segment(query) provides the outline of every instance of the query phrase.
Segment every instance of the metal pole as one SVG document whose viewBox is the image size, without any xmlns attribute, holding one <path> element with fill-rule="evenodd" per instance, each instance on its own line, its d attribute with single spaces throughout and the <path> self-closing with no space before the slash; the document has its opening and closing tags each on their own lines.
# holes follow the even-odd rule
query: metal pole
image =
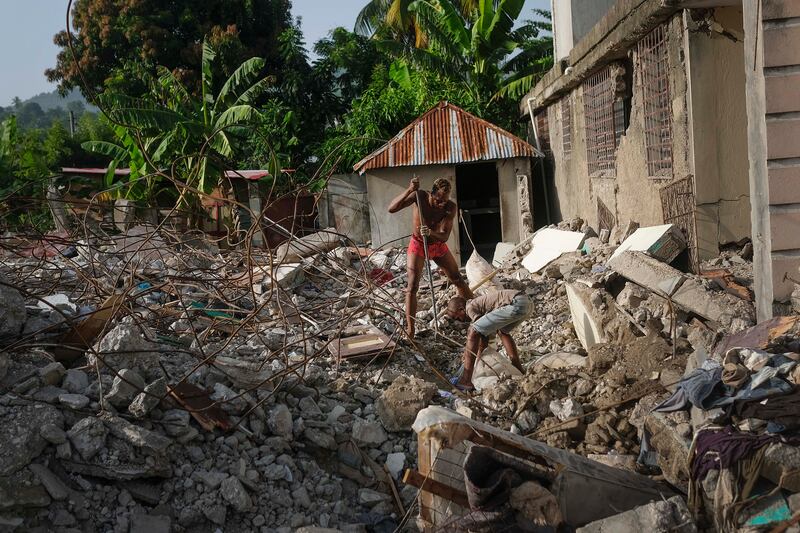
<svg viewBox="0 0 800 533">
<path fill-rule="evenodd" d="M 434 330 L 438 335 L 438 318 L 437 305 L 435 297 L 435 293 L 433 280 L 428 253 L 428 241 L 427 236 L 423 234 L 422 237 L 423 241 L 425 261 L 428 280 L 431 292 L 434 321 Z M 425 222 L 423 217 L 419 189 L 415 190 L 417 207 L 419 213 L 420 225 L 424 226 Z"/>
</svg>

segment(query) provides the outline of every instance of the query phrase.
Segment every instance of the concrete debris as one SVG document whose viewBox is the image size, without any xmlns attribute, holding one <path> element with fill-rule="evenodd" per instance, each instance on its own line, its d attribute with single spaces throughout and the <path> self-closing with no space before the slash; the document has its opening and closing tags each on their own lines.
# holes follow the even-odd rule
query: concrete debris
<svg viewBox="0 0 800 533">
<path fill-rule="evenodd" d="M 622 242 L 612 255 L 611 260 L 627 251 L 633 251 L 642 252 L 665 263 L 671 263 L 686 247 L 686 241 L 680 229 L 671 223 L 666 225 L 638 228 Z"/>
<path fill-rule="evenodd" d="M 678 496 L 673 496 L 670 500 L 654 502 L 608 518 L 594 522 L 577 529 L 575 533 L 602 533 L 614 531 L 645 531 L 655 533 L 694 533 L 698 530 L 684 500 Z"/>
<path fill-rule="evenodd" d="M 418 412 L 429 405 L 437 390 L 436 386 L 432 384 L 412 376 L 401 375 L 384 391 L 375 403 L 375 410 L 381 422 L 386 430 L 394 432 L 405 431 L 410 431 L 410 426 L 416 417 Z"/>
<path fill-rule="evenodd" d="M 0 273 L 0 343 L 18 336 L 22 330 L 26 320 L 26 314 L 25 301 L 19 291 L 13 287 L 8 285 L 8 280 Z"/>
<path fill-rule="evenodd" d="M 67 436 L 74 448 L 83 459 L 90 460 L 105 447 L 105 442 L 108 434 L 108 430 L 101 420 L 95 417 L 88 417 L 80 420 L 67 432 Z"/>
<path fill-rule="evenodd" d="M 95 348 L 96 355 L 91 351 L 88 357 L 90 364 L 95 364 L 95 359 L 99 363 L 114 369 L 129 368 L 140 366 L 153 366 L 157 365 L 159 358 L 158 348 L 150 339 L 154 338 L 154 334 L 148 328 L 136 324 L 132 317 L 128 317 L 121 321 L 101 339 Z"/>
<path fill-rule="evenodd" d="M 336 228 L 329 228 L 322 231 L 318 232 L 296 239 L 289 240 L 277 248 L 275 255 L 279 263 L 291 262 L 323 252 L 327 252 L 332 250 L 339 246 L 340 238 L 336 233 Z"/>
<path fill-rule="evenodd" d="M 533 238 L 531 242 L 531 249 L 527 256 L 522 260 L 522 266 L 532 273 L 536 273 L 540 271 L 563 254 L 580 249 L 586 236 L 584 233 L 549 228 L 545 228 L 538 231 Z"/>
<path fill-rule="evenodd" d="M 118 408 L 126 407 L 132 402 L 134 398 L 144 390 L 145 386 L 144 379 L 136 372 L 130 369 L 125 368 L 120 370 L 118 374 L 114 379 L 111 389 L 105 399 L 111 405 Z"/>
<path fill-rule="evenodd" d="M 515 244 L 502 242 L 480 276 L 497 267 L 496 285 L 523 292 L 532 300 L 532 313 L 513 332 L 524 373 L 511 365 L 500 338 L 490 337 L 473 375 L 477 393 L 456 392 L 446 380 L 458 374 L 467 324 L 442 318 L 438 334 L 421 327 L 412 345 L 402 337 L 406 252 L 401 247 L 345 248 L 338 235 L 324 231 L 266 249 L 243 250 L 213 245 L 203 235 L 137 226 L 108 241 L 91 231 L 70 260 L 58 253 L 43 261 L 0 249 L 0 342 L 13 348 L 0 353 L 0 418 L 5 438 L 0 450 L 0 528 L 39 531 L 315 531 L 394 531 L 418 496 L 414 480 L 427 479 L 418 501 L 419 518 L 460 519 L 470 510 L 466 484 L 449 485 L 443 474 L 429 471 L 437 455 L 459 482 L 459 458 L 476 446 L 492 452 L 492 473 L 507 469 L 524 474 L 508 489 L 508 511 L 538 525 L 590 531 L 695 529 L 684 504 L 658 477 L 687 492 L 693 483 L 688 451 L 698 429 L 731 422 L 742 431 L 764 434 L 771 420 L 729 418 L 730 408 L 653 411 L 681 387 L 681 378 L 725 362 L 726 353 L 737 354 L 745 371 L 765 380 L 799 381 L 800 326 L 795 317 L 784 317 L 753 328 L 753 303 L 740 297 L 753 286 L 752 266 L 737 246 L 698 266 L 701 271 L 720 270 L 722 278 L 696 276 L 665 264 L 681 246 L 674 226 L 637 229 L 624 224 L 598 233 L 578 219 L 538 231 L 529 248 L 508 256 Z M 800 453 L 786 443 L 765 447 L 760 482 L 784 485 L 783 502 L 799 489 Z M 434 272 L 434 289 L 419 290 L 418 324 L 431 323 L 433 297 L 441 310 L 455 292 L 441 272 Z M 708 478 L 701 489 L 711 496 L 698 520 L 713 521 L 715 484 Z M 24 332 L 25 342 L 8 344 Z M 625 247 L 615 246 L 626 231 Z"/>
<path fill-rule="evenodd" d="M 48 405 L 40 404 L 14 405 L 0 405 L 0 425 L 3 429 L 3 444 L 0 448 L 0 476 L 7 476 L 14 473 L 28 465 L 31 461 L 39 456 L 47 446 L 48 442 L 41 434 L 41 428 L 47 425 L 63 426 L 63 417 L 57 409 Z"/>
</svg>

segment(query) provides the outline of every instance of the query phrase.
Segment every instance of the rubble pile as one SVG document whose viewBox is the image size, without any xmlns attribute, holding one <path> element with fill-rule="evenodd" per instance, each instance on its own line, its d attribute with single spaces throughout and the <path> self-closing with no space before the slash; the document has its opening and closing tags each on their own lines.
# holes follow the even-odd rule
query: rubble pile
<svg viewBox="0 0 800 533">
<path fill-rule="evenodd" d="M 493 339 L 475 369 L 475 395 L 457 392 L 446 379 L 458 373 L 467 324 L 432 315 L 432 296 L 443 310 L 454 292 L 437 272 L 432 293 L 426 282 L 420 292 L 417 339 L 404 339 L 405 252 L 358 248 L 331 230 L 286 243 L 276 250 L 222 249 L 207 238 L 138 226 L 116 236 L 85 235 L 60 248 L 9 234 L 3 240 L 0 267 L 0 414 L 6 438 L 0 449 L 0 524 L 9 530 L 98 531 L 290 531 L 307 526 L 347 531 L 384 531 L 416 527 L 410 518 L 426 508 L 412 477 L 431 466 L 418 456 L 422 436 L 412 432 L 421 411 L 438 404 L 470 420 L 636 475 L 667 481 L 677 494 L 649 506 L 608 511 L 599 522 L 572 524 L 568 513 L 539 484 L 517 491 L 512 507 L 531 516 L 546 501 L 547 517 L 592 531 L 619 530 L 619 523 L 660 530 L 726 529 L 764 515 L 763 508 L 739 506 L 750 494 L 727 495 L 736 482 L 736 465 L 705 467 L 690 445 L 699 438 L 712 454 L 717 441 L 702 436 L 722 425 L 761 439 L 756 456 L 764 481 L 755 488 L 794 515 L 792 464 L 800 465 L 800 453 L 783 438 L 800 427 L 785 411 L 792 407 L 800 372 L 800 333 L 794 316 L 755 326 L 748 245 L 701 264 L 699 275 L 687 272 L 685 246 L 673 227 L 602 231 L 603 240 L 582 221 L 574 220 L 549 229 L 572 234 L 566 251 L 544 238 L 516 251 L 493 278 L 495 286 L 522 291 L 533 301 L 531 316 L 513 332 L 526 372 L 522 373 L 506 362 L 501 344 Z M 760 407 L 749 400 L 774 397 L 784 402 Z M 526 260 L 545 246 L 550 261 Z M 710 384 L 704 396 L 695 394 L 700 381 Z"/>
</svg>

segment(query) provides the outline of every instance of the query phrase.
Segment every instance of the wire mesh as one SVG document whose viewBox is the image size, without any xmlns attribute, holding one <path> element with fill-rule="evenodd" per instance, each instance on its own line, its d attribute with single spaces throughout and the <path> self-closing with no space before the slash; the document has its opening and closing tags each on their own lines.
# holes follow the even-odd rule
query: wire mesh
<svg viewBox="0 0 800 533">
<path fill-rule="evenodd" d="M 607 66 L 586 80 L 583 85 L 588 169 L 589 174 L 594 176 L 599 175 L 614 177 L 616 173 L 616 150 L 625 127 L 624 120 L 624 107 L 622 99 L 616 97 L 612 75 L 611 66 Z"/>
<path fill-rule="evenodd" d="M 637 70 L 643 105 L 644 119 L 644 131 L 648 170 L 648 176 L 658 178 L 667 178 L 673 175 L 673 159 L 669 80 L 668 74 L 669 64 L 667 49 L 667 33 L 663 25 L 656 28 L 637 43 Z"/>
<path fill-rule="evenodd" d="M 564 158 L 570 158 L 572 149 L 572 115 L 571 94 L 568 94 L 562 98 L 560 103 L 561 111 L 562 139 L 562 148 Z"/>
</svg>

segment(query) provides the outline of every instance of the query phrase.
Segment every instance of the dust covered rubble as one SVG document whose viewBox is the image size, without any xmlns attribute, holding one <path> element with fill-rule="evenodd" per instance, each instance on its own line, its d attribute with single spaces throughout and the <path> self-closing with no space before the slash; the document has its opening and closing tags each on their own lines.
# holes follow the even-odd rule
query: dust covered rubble
<svg viewBox="0 0 800 533">
<path fill-rule="evenodd" d="M 303 275 L 240 285 L 233 299 L 259 321 L 256 328 L 223 333 L 211 327 L 207 312 L 227 313 L 225 306 L 210 305 L 208 288 L 242 272 L 243 255 L 212 252 L 151 254 L 137 266 L 150 281 L 138 284 L 132 303 L 70 368 L 54 367 L 45 347 L 0 353 L 0 410 L 13 441 L 34 443 L 0 455 L 0 487 L 22 486 L 0 510 L 4 522 L 26 528 L 140 532 L 143 523 L 155 531 L 238 530 L 289 531 L 306 525 L 352 531 L 393 529 L 402 521 L 385 478 L 384 464 L 394 477 L 404 508 L 411 506 L 417 490 L 397 482 L 404 468 L 416 467 L 417 443 L 409 428 L 418 411 L 432 403 L 448 406 L 468 416 L 622 468 L 635 468 L 642 421 L 630 396 L 665 397 L 661 387 L 682 376 L 694 340 L 708 336 L 701 323 L 679 308 L 674 316 L 663 299 L 617 275 L 605 266 L 615 248 L 590 235 L 582 251 L 565 254 L 536 275 L 516 266 L 503 269 L 496 280 L 505 287 L 525 291 L 534 303 L 532 314 L 514 333 L 527 371 L 520 377 L 505 376 L 471 400 L 455 394 L 432 373 L 429 363 L 448 376 L 457 373 L 466 325 L 441 319 L 441 331 L 455 342 L 445 342 L 422 327 L 416 343 L 422 354 L 401 343 L 388 360 L 338 362 L 325 350 L 334 335 L 324 324 L 344 315 L 351 323 L 372 324 L 393 336 L 402 322 L 405 260 L 403 251 L 388 250 L 361 257 L 346 247 L 300 259 Z M 6 259 L 14 275 L 47 281 L 57 276 L 59 293 L 67 294 L 79 313 L 89 313 L 99 302 L 81 302 L 77 271 L 100 263 L 110 278 L 125 270 L 125 258 L 106 245 L 85 246 L 75 259 L 54 258 L 43 266 L 25 258 Z M 234 427 L 231 431 L 204 429 L 166 390 L 183 377 L 220 404 Z M 41 308 L 32 297 L 23 300 L 27 314 L 6 340 L 26 333 L 39 342 L 57 339 L 69 329 L 64 312 Z M 588 289 L 606 341 L 584 349 L 575 329 L 566 288 L 575 282 Z M 176 296 L 156 287 L 159 280 L 186 274 L 188 269 L 196 282 L 175 289 L 183 300 L 208 304 L 164 313 Z M 352 286 L 352 271 L 377 277 L 391 275 L 367 297 Z M 419 322 L 432 321 L 430 292 L 420 291 Z M 728 334 L 752 325 L 752 309 L 744 309 L 739 321 L 722 326 Z M 287 309 L 312 310 L 308 318 L 286 319 Z M 440 310 L 453 292 L 452 288 L 436 293 Z M 699 279 L 714 297 L 723 297 L 717 286 Z M 561 226 L 594 233 L 577 220 Z M 690 422 L 675 414 L 675 426 Z M 749 263 L 735 262 L 737 270 L 745 271 Z"/>
</svg>

